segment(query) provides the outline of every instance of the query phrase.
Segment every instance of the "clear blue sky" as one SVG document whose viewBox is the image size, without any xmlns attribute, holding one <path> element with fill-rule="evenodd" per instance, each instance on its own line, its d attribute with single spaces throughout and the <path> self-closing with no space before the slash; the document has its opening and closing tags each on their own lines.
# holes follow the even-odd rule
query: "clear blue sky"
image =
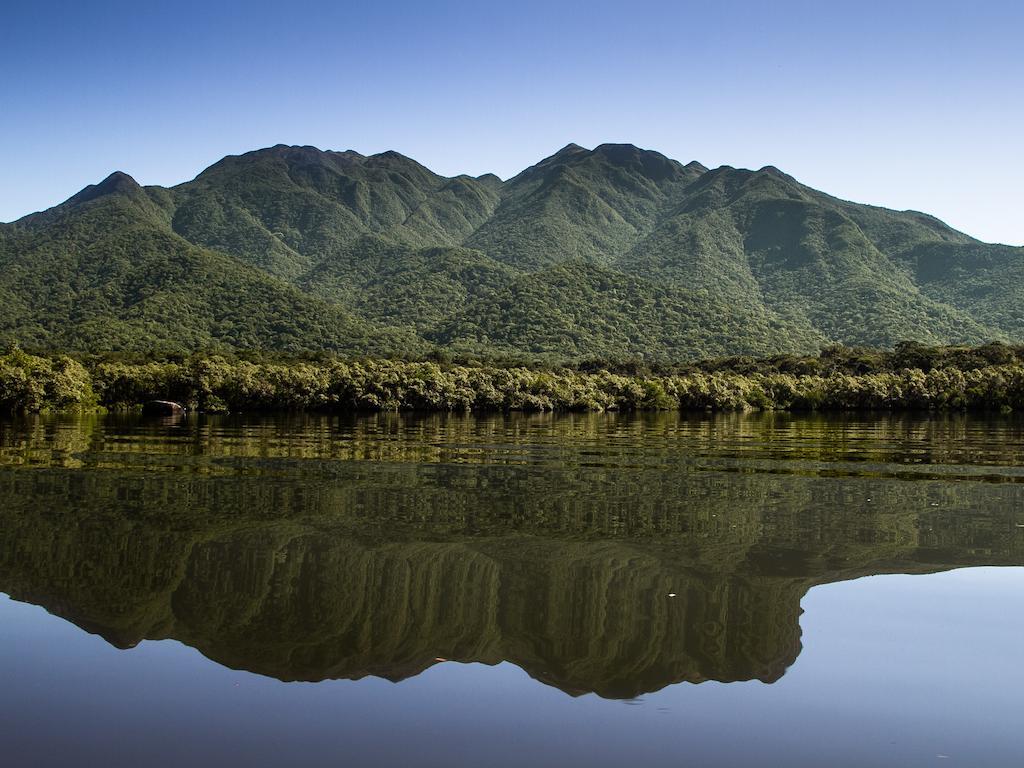
<svg viewBox="0 0 1024 768">
<path fill-rule="evenodd" d="M 282 142 L 371 152 L 398 149 L 443 174 L 495 172 L 505 178 L 569 143 L 631 142 L 681 160 L 752 168 L 773 164 L 813 186 L 854 201 L 927 211 L 984 240 L 1024 244 L 1024 3 L 1008 0 L 888 0 L 609 2 L 302 2 L 37 2 L 10 0 L 0 13 L 0 222 L 56 203 L 119 168 L 143 183 L 171 185 L 186 180 L 222 156 Z"/>
</svg>

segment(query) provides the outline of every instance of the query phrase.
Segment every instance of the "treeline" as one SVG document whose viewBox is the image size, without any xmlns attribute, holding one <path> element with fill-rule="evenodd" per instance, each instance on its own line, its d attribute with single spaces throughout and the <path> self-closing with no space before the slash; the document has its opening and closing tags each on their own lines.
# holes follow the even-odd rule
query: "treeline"
<svg viewBox="0 0 1024 768">
<path fill-rule="evenodd" d="M 562 367 L 547 370 L 482 364 L 452 364 L 433 361 L 331 360 L 258 361 L 215 356 L 159 361 L 76 360 L 65 356 L 45 357 L 14 350 L 0 356 L 0 410 L 7 412 L 106 408 L 111 410 L 132 409 L 151 399 L 174 400 L 193 410 L 214 412 L 304 410 L 329 411 L 413 410 L 446 411 L 759 410 L 825 411 L 870 409 L 955 410 L 1024 410 L 1024 363 L 1020 349 L 997 344 L 974 349 L 932 348 L 903 345 L 892 352 L 830 349 L 817 358 L 794 358 L 820 367 L 790 369 L 780 358 L 752 362 L 724 361 L 667 373 Z"/>
<path fill-rule="evenodd" d="M 638 359 L 585 359 L 571 366 L 580 371 L 606 370 L 633 375 L 643 374 L 662 375 L 723 372 L 747 374 L 787 373 L 799 376 L 831 376 L 837 374 L 859 375 L 917 369 L 925 372 L 949 368 L 966 371 L 988 367 L 1024 363 L 1024 346 L 1013 346 L 997 342 L 976 346 L 930 346 L 908 341 L 899 343 L 891 350 L 836 345 L 826 348 L 816 355 L 782 354 L 764 357 L 740 356 L 713 358 L 676 364 Z"/>
</svg>

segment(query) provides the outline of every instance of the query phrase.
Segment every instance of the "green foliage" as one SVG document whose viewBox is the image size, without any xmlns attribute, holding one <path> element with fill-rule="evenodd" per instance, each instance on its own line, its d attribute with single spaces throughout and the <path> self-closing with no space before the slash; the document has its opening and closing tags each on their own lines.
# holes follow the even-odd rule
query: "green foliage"
<svg viewBox="0 0 1024 768">
<path fill-rule="evenodd" d="M 89 373 L 80 363 L 67 357 L 41 358 L 15 349 L 0 357 L 0 412 L 37 412 L 50 409 L 65 410 L 94 407 L 97 403 Z"/>
<path fill-rule="evenodd" d="M 125 350 L 187 353 L 197 349 L 273 349 L 292 353 L 308 350 L 335 350 L 401 354 L 426 348 L 413 334 L 402 330 L 381 330 L 335 306 L 311 297 L 290 285 L 222 253 L 196 247 L 167 229 L 161 212 L 142 191 L 108 195 L 47 211 L 21 223 L 12 238 L 16 245 L 0 256 L 0 293 L 14 298 L 0 310 L 0 333 L 28 347 L 74 351 Z"/>
<path fill-rule="evenodd" d="M 554 362 L 600 358 L 661 366 L 699 358 L 807 354 L 828 345 L 889 347 L 907 338 L 926 345 L 1024 341 L 1024 260 L 1021 249 L 982 244 L 921 213 L 893 211 L 836 200 L 770 167 L 755 171 L 687 165 L 629 145 L 603 145 L 591 151 L 572 145 L 503 183 L 494 176 L 445 178 L 392 151 L 374 155 L 279 146 L 221 160 L 192 181 L 171 189 L 145 188 L 117 173 L 55 208 L 0 227 L 0 337 L 39 350 L 158 353 L 274 351 L 291 355 L 326 353 L 419 359 L 445 353 L 466 358 L 523 357 Z"/>
<path fill-rule="evenodd" d="M 434 361 L 406 362 L 380 359 L 264 361 L 201 355 L 185 360 L 130 362 L 119 360 L 91 361 L 88 368 L 67 357 L 45 358 L 14 350 L 0 357 L 0 410 L 10 412 L 95 407 L 130 409 L 150 400 L 174 400 L 199 411 L 479 411 L 796 410 L 991 410 L 1007 412 L 1024 408 L 1024 349 L 994 345 L 973 349 L 928 348 L 904 343 L 891 352 L 829 348 L 817 358 L 734 358 L 658 373 L 633 364 L 629 373 L 611 371 L 590 360 L 584 370 L 442 364 Z"/>
</svg>

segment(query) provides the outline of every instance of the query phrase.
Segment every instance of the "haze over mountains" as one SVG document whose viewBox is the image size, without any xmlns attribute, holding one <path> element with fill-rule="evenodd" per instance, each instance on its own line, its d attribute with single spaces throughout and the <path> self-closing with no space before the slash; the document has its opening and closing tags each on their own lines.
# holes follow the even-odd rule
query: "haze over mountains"
<svg viewBox="0 0 1024 768">
<path fill-rule="evenodd" d="M 187 351 L 218 348 L 421 355 L 438 347 L 469 354 L 523 354 L 557 359 L 633 355 L 666 360 L 724 355 L 814 351 L 831 343 L 888 346 L 903 339 L 937 343 L 1024 341 L 1024 249 L 979 242 L 927 215 L 848 203 L 807 187 L 772 166 L 756 171 L 682 163 L 630 145 L 605 144 L 590 150 L 571 144 L 505 182 L 493 175 L 444 177 L 393 151 L 373 156 L 282 145 L 222 159 L 190 181 L 172 188 L 142 187 L 124 173 L 113 174 L 55 207 L 0 227 L 0 337 L 27 347 L 82 351 Z"/>
</svg>

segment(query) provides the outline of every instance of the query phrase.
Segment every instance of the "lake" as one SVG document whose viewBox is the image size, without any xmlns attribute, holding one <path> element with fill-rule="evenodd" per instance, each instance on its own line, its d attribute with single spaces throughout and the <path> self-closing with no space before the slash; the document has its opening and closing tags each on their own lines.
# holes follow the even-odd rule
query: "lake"
<svg viewBox="0 0 1024 768">
<path fill-rule="evenodd" d="M 38 418 L 0 423 L 0 742 L 5 766 L 281 765 L 434 766 L 1017 766 L 1024 762 L 1024 420 L 1016 418 L 869 416 L 823 418 L 780 414 L 692 416 L 674 414 L 616 415 L 188 417 L 165 421 L 126 417 Z"/>
</svg>

